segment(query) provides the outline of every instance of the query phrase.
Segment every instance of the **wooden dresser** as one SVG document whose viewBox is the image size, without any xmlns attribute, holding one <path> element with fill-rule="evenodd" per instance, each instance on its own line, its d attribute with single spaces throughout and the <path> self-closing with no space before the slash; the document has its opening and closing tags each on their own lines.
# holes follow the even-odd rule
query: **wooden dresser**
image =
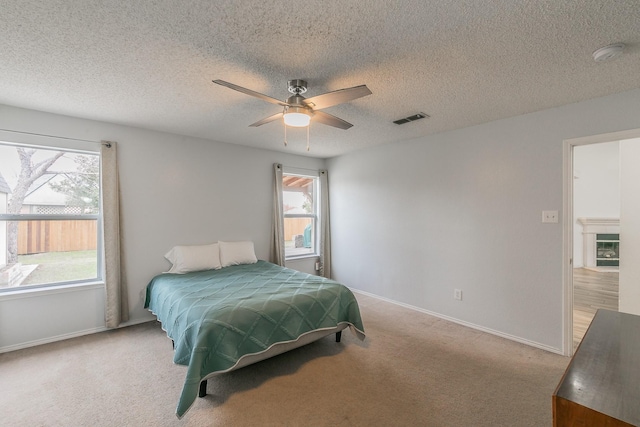
<svg viewBox="0 0 640 427">
<path fill-rule="evenodd" d="M 640 316 L 600 309 L 596 314 L 585 336 L 579 346 L 552 397 L 554 427 L 577 426 L 640 426 Z"/>
</svg>

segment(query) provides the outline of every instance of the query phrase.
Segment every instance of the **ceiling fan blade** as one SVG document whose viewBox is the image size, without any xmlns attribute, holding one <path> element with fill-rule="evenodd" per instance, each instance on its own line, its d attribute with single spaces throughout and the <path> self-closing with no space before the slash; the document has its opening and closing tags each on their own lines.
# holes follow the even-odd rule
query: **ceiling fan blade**
<svg viewBox="0 0 640 427">
<path fill-rule="evenodd" d="M 279 105 L 284 106 L 289 106 L 289 104 L 285 102 L 279 100 L 265 95 L 243 87 L 221 80 L 213 80 L 214 83 L 221 85 L 240 92 L 263 100 L 270 103 Z"/>
<path fill-rule="evenodd" d="M 280 112 L 265 118 L 261 120 L 250 125 L 250 127 L 256 127 L 274 121 L 283 117 L 283 112 Z"/>
<path fill-rule="evenodd" d="M 311 107 L 315 110 L 323 109 L 329 107 L 354 100 L 358 98 L 373 94 L 365 85 L 361 85 L 355 87 L 342 89 L 334 91 L 308 98 L 303 101 L 306 105 Z"/>
<path fill-rule="evenodd" d="M 320 123 L 342 129 L 346 130 L 353 126 L 352 124 L 345 121 L 339 118 L 324 112 L 320 111 L 314 111 L 314 115 L 311 121 Z"/>
</svg>

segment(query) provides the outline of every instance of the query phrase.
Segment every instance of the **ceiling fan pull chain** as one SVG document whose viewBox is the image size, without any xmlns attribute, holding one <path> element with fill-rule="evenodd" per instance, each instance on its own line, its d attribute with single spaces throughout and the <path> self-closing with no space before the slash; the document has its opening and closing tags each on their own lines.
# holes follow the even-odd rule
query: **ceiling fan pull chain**
<svg viewBox="0 0 640 427">
<path fill-rule="evenodd" d="M 286 148 L 287 144 L 287 127 L 285 123 L 284 125 L 284 145 Z"/>
<path fill-rule="evenodd" d="M 307 151 L 311 150 L 310 149 L 309 138 L 309 133 L 310 125 L 308 125 L 307 128 Z"/>
</svg>

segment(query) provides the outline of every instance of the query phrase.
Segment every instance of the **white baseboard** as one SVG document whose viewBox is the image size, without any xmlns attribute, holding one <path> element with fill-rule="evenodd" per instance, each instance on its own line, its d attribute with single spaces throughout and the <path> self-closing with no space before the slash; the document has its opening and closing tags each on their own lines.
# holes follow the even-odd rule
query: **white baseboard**
<svg viewBox="0 0 640 427">
<path fill-rule="evenodd" d="M 3 353 L 22 349 L 50 343 L 95 333 L 106 331 L 108 329 L 105 327 L 96 327 L 98 328 L 93 328 L 75 332 L 45 338 L 21 343 L 2 347 L 0 347 L 0 353 Z"/>
<path fill-rule="evenodd" d="M 553 353 L 564 355 L 561 349 L 560 349 L 512 335 L 474 324 L 435 312 L 383 297 L 364 291 L 356 289 L 351 289 L 354 293 L 358 293 L 364 295 L 409 309 L 436 317 L 474 329 L 540 349 Z M 102 332 L 108 330 L 105 326 L 45 338 L 8 346 L 0 347 L 0 353 L 8 352 L 64 340 L 81 336 Z M 155 320 L 154 318 L 146 318 L 132 319 L 120 325 L 119 328 L 131 326 Z"/>
<path fill-rule="evenodd" d="M 358 293 L 380 300 L 406 308 L 423 313 L 474 329 L 517 342 L 533 347 L 541 349 L 555 354 L 564 355 L 561 349 L 560 349 L 512 335 L 461 320 L 435 312 L 383 297 L 356 289 L 351 289 L 354 293 Z"/>
<path fill-rule="evenodd" d="M 110 330 L 104 326 L 93 328 L 54 336 L 7 346 L 0 347 L 0 353 L 4 353 L 41 345 L 69 339 L 91 334 L 102 332 Z M 156 319 L 153 318 L 143 318 L 130 320 L 121 324 L 118 328 L 122 328 L 148 322 Z"/>
</svg>

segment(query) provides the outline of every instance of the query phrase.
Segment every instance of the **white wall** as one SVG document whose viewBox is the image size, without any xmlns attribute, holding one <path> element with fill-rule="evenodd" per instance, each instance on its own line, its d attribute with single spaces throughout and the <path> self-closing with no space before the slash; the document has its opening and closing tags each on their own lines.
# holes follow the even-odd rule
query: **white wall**
<svg viewBox="0 0 640 427">
<path fill-rule="evenodd" d="M 619 286 L 619 311 L 640 315 L 640 261 L 640 211 L 640 167 L 638 167 L 638 159 L 640 159 L 640 138 L 621 141 L 620 146 L 621 178 L 621 217 L 620 228 L 621 242 Z"/>
<path fill-rule="evenodd" d="M 4 106 L 0 106 L 0 128 L 96 141 L 105 140 L 117 141 L 120 178 L 124 267 L 129 293 L 131 323 L 154 319 L 143 307 L 145 287 L 154 275 L 170 268 L 163 256 L 173 245 L 205 243 L 220 240 L 254 240 L 258 259 L 268 259 L 272 216 L 273 163 L 278 162 L 288 166 L 313 169 L 324 168 L 323 160 L 156 132 L 146 130 Z M 0 294 L 0 352 L 104 329 L 104 290 L 98 287 L 85 289 L 68 289 L 51 292 L 34 292 L 17 297 Z M 291 266 L 304 270 L 313 265 L 314 259 Z"/>
<path fill-rule="evenodd" d="M 7 193 L 0 192 L 0 213 L 6 213 L 8 204 L 8 197 Z M 6 248 L 7 242 L 7 236 L 6 227 L 0 230 L 0 248 Z M 7 251 L 3 250 L 4 251 L 0 251 L 0 269 L 6 265 L 7 257 Z"/>
<path fill-rule="evenodd" d="M 574 268 L 583 267 L 583 243 L 582 226 L 576 218 L 620 218 L 620 164 L 619 141 L 612 142 L 584 145 L 574 147 L 574 179 L 573 184 L 574 208 Z"/>
<path fill-rule="evenodd" d="M 328 163 L 331 185 L 333 272 L 335 278 L 352 287 L 556 352 L 567 352 L 563 347 L 564 319 L 562 253 L 562 218 L 558 224 L 541 224 L 541 211 L 558 210 L 563 216 L 563 139 L 640 128 L 640 89 L 628 92 L 409 141 L 375 147 L 332 159 Z M 453 299 L 454 288 L 463 290 L 463 301 Z"/>
</svg>

